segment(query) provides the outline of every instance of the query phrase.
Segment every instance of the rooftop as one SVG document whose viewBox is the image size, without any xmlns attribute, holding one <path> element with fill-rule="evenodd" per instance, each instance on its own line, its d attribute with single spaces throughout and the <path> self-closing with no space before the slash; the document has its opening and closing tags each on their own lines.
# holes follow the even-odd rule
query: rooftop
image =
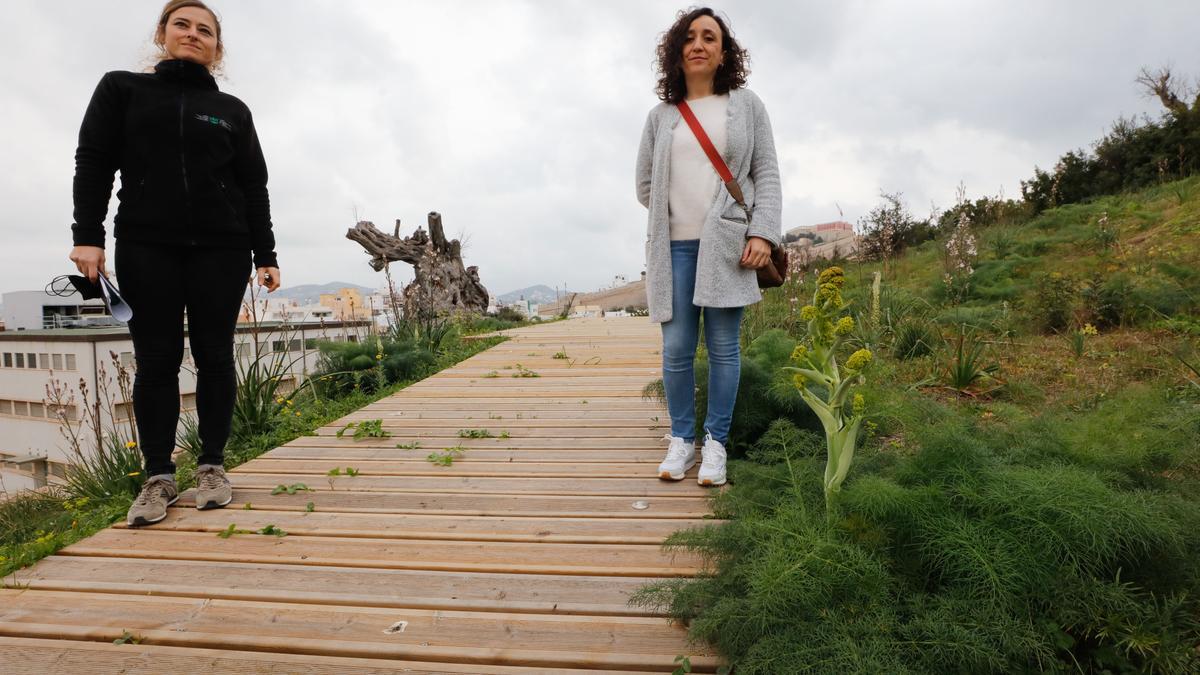
<svg viewBox="0 0 1200 675">
<path fill-rule="evenodd" d="M 11 341 L 97 342 L 123 338 L 129 335 L 128 327 L 123 326 L 111 327 L 36 329 L 9 331 L 0 331 L 0 342 Z M 348 321 L 327 321 L 320 323 L 307 323 L 303 324 L 266 321 L 259 322 L 257 329 L 270 332 L 282 327 L 290 329 L 310 329 L 319 327 L 334 328 L 370 325 L 371 321 L 363 319 Z M 235 331 L 239 333 L 251 333 L 254 329 L 253 325 L 239 324 Z"/>
</svg>

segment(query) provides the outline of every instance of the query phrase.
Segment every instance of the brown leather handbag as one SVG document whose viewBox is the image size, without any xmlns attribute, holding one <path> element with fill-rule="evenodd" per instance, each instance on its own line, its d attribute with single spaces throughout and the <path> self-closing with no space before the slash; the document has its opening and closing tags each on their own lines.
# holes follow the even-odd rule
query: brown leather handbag
<svg viewBox="0 0 1200 675">
<path fill-rule="evenodd" d="M 679 101 L 678 109 L 720 177 L 729 193 L 746 214 L 747 224 L 751 223 L 752 211 L 745 202 L 742 190 L 700 123 L 685 101 Z M 787 277 L 788 267 L 788 252 L 782 244 L 772 248 L 770 262 L 765 266 L 756 270 L 758 286 L 762 288 L 772 288 L 782 286 Z"/>
</svg>

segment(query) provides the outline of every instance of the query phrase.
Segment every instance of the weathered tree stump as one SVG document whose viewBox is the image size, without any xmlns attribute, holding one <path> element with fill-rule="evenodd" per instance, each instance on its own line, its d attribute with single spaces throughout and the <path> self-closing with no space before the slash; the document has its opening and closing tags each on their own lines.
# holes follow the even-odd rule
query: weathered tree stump
<svg viewBox="0 0 1200 675">
<path fill-rule="evenodd" d="M 412 265 L 415 279 L 402 290 L 405 317 L 413 317 L 462 312 L 484 313 L 488 306 L 488 292 L 480 282 L 477 266 L 465 267 L 462 260 L 460 240 L 446 240 L 440 216 L 437 212 L 429 212 L 428 217 L 429 233 L 419 227 L 410 237 L 399 237 L 400 223 L 397 219 L 393 236 L 380 232 L 370 221 L 361 221 L 347 232 L 347 238 L 360 244 L 371 255 L 370 266 L 377 271 L 383 270 L 390 262 L 399 261 Z"/>
</svg>

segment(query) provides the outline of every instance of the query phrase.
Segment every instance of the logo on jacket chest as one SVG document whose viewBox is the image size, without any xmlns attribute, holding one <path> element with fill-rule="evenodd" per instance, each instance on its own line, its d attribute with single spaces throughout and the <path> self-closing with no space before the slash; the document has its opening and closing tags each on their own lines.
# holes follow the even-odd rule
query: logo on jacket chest
<svg viewBox="0 0 1200 675">
<path fill-rule="evenodd" d="M 218 126 L 230 132 L 233 132 L 233 128 L 231 124 L 225 120 L 212 115 L 200 114 L 195 114 L 194 117 L 197 120 L 214 126 Z"/>
</svg>

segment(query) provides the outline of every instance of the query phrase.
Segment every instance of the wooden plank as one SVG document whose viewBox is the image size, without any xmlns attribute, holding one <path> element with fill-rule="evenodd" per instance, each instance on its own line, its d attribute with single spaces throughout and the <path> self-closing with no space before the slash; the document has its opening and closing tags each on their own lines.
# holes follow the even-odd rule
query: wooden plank
<svg viewBox="0 0 1200 675">
<path fill-rule="evenodd" d="M 423 457 L 397 461 L 361 460 L 354 465 L 360 476 L 418 476 L 445 475 L 450 471 L 456 476 L 491 477 L 548 477 L 571 478 L 579 476 L 594 478 L 623 478 L 640 475 L 658 477 L 657 466 L 649 461 L 642 464 L 576 462 L 539 463 L 530 461 L 510 462 L 485 462 L 473 456 L 456 459 L 451 467 L 434 465 Z M 326 479 L 330 470 L 342 471 L 346 466 L 344 462 L 334 462 L 327 459 L 313 460 L 291 460 L 265 456 L 237 467 L 234 473 L 301 474 Z M 357 477 L 337 476 L 334 481 L 352 481 Z"/>
<path fill-rule="evenodd" d="M 634 421 L 640 423 L 653 422 L 655 417 L 662 419 L 667 413 L 658 409 L 631 411 L 574 410 L 552 410 L 542 411 L 514 410 L 505 414 L 492 411 L 482 411 L 477 408 L 465 410 L 438 410 L 407 408 L 402 409 L 364 408 L 343 418 L 347 420 L 380 418 L 395 421 L 412 421 L 423 420 L 427 423 L 435 423 L 453 429 L 455 425 L 471 426 L 463 423 L 473 421 L 476 426 L 497 426 L 512 425 L 537 426 L 540 421 L 577 421 L 585 423 L 623 422 Z"/>
<path fill-rule="evenodd" d="M 683 496 L 703 496 L 709 492 L 692 481 L 669 482 L 654 476 L 631 478 L 546 478 L 464 477 L 452 475 L 452 467 L 444 467 L 448 474 L 443 476 L 381 476 L 363 475 L 339 481 L 332 487 L 323 480 L 311 480 L 311 476 L 281 474 L 237 474 L 235 481 L 238 486 L 243 487 L 272 489 L 279 485 L 289 485 L 300 481 L 317 492 L 333 490 L 352 490 L 358 492 L 429 492 L 440 493 L 544 495 L 658 497 Z"/>
<path fill-rule="evenodd" d="M 265 488 L 253 489 L 235 483 L 232 504 L 239 505 L 247 502 L 267 506 L 273 510 L 304 510 L 311 501 L 319 511 L 370 513 L 438 513 L 454 515 L 563 517 L 610 517 L 615 515 L 632 518 L 700 518 L 710 513 L 707 496 L 674 496 L 640 497 L 619 496 L 491 495 L 449 494 L 433 492 L 398 493 L 392 492 L 361 492 L 345 490 L 328 490 L 271 495 L 271 490 Z M 180 503 L 187 505 L 194 504 L 194 490 L 188 490 L 181 496 Z M 225 511 L 208 511 L 216 518 L 224 518 Z"/>
<path fill-rule="evenodd" d="M 669 431 L 669 424 L 664 422 L 656 423 L 651 422 L 644 426 L 619 428 L 601 428 L 583 427 L 573 428 L 568 435 L 559 428 L 528 428 L 511 430 L 510 434 L 522 439 L 533 438 L 562 438 L 566 436 L 572 439 L 593 438 L 613 439 L 613 442 L 621 442 L 621 439 L 634 439 L 659 440 L 665 431 Z M 405 427 L 384 421 L 381 426 L 397 439 L 392 444 L 414 438 L 448 438 L 462 440 L 457 434 L 458 430 L 444 427 Z M 320 437 L 331 436 L 336 437 L 336 433 L 346 427 L 345 422 L 322 427 L 317 432 Z"/>
<path fill-rule="evenodd" d="M 319 459 L 344 466 L 347 461 L 375 460 L 385 460 L 415 462 L 427 462 L 426 455 L 430 449 L 401 450 L 391 447 L 370 447 L 354 445 L 326 443 L 320 446 L 310 447 L 291 444 L 277 448 L 262 456 L 262 460 L 285 459 Z M 495 449 L 475 447 L 470 450 L 469 455 L 461 460 L 464 464 L 473 461 L 506 462 L 529 462 L 575 464 L 582 459 L 581 454 L 563 449 L 541 449 L 537 448 Z M 599 463 L 612 462 L 616 463 L 659 464 L 665 453 L 659 449 L 632 449 L 591 449 L 585 454 L 588 462 Z"/>
<path fill-rule="evenodd" d="M 517 667 L 483 664 L 426 663 L 404 660 L 316 656 L 304 654 L 269 653 L 220 649 L 203 649 L 141 644 L 115 645 L 105 642 L 0 637 L 0 662 L 5 673 L 120 673 L 124 675 L 160 675 L 164 673 L 238 675 L 346 675 L 392 675 L 399 673 L 418 675 L 649 675 L 657 671 L 609 670 Z"/>
<path fill-rule="evenodd" d="M 225 539 L 209 534 L 152 529 L 118 529 L 113 528 L 63 549 L 59 555 L 75 555 L 180 560 L 197 560 L 401 569 L 514 573 L 668 577 L 691 576 L 700 571 L 700 557 L 686 552 L 666 552 L 658 545 L 616 544 L 575 544 L 420 540 L 344 537 L 277 536 L 253 534 L 236 535 Z M 224 525 L 237 524 L 240 512 L 232 511 L 220 522 Z"/>
<path fill-rule="evenodd" d="M 28 590 L 0 590 L 0 636 L 114 640 L 127 630 L 147 645 L 276 651 L 323 656 L 391 658 L 439 662 L 480 663 L 551 668 L 671 668 L 676 655 L 690 652 L 684 631 L 656 618 L 487 613 L 331 606 L 210 599 L 117 595 Z M 692 658 L 694 668 L 714 669 L 717 661 L 707 654 Z M 403 620 L 404 631 L 384 632 Z"/>
<path fill-rule="evenodd" d="M 460 445 L 469 449 L 480 448 L 503 449 L 556 449 L 569 452 L 576 451 L 586 452 L 605 449 L 620 450 L 628 449 L 645 450 L 653 449 L 660 453 L 665 453 L 665 442 L 660 438 L 574 438 L 570 437 L 548 438 L 494 439 L 462 439 L 454 432 L 448 431 L 442 436 L 431 436 L 422 441 L 421 449 L 428 451 L 454 445 Z M 414 440 L 409 438 L 364 438 L 358 440 L 344 437 L 340 439 L 331 434 L 324 436 L 306 436 L 295 439 L 282 447 L 334 447 L 357 448 L 384 448 L 397 449 L 395 445 Z"/>
<path fill-rule="evenodd" d="M 371 607 L 396 607 L 491 612 L 625 616 L 652 616 L 652 610 L 629 604 L 630 595 L 657 577 L 629 577 L 490 573 L 478 572 L 467 575 L 457 572 L 231 562 L 73 556 L 51 556 L 31 569 L 23 570 L 8 578 L 9 586 L 45 590 L 269 601 Z"/>
<path fill-rule="evenodd" d="M 293 535 L 317 536 L 488 541 L 578 543 L 661 544 L 672 532 L 721 521 L 696 519 L 495 517 L 418 514 L 359 514 L 339 512 L 303 512 L 271 510 L 269 503 L 260 503 L 250 510 L 229 508 L 224 515 L 231 522 L 236 522 L 239 528 L 258 530 L 271 523 Z M 229 523 L 188 506 L 178 506 L 169 510 L 167 519 L 153 526 L 155 531 L 221 532 Z M 117 523 L 116 529 L 128 529 L 124 523 Z"/>
</svg>

